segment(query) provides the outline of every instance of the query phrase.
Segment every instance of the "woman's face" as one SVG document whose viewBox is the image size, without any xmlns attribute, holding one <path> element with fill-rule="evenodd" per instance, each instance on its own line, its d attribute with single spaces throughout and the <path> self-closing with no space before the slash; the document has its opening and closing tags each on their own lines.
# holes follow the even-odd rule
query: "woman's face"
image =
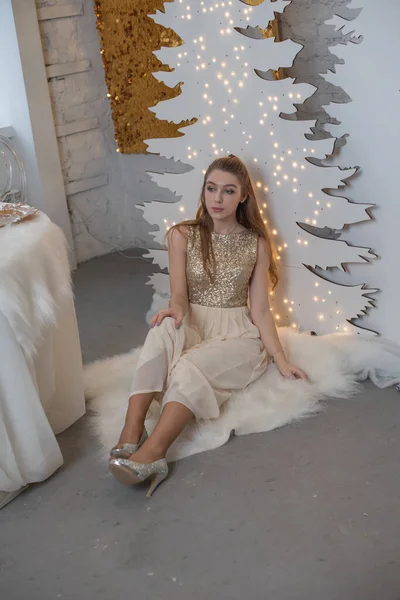
<svg viewBox="0 0 400 600">
<path fill-rule="evenodd" d="M 234 175 L 220 170 L 214 170 L 209 175 L 207 179 L 204 192 L 206 207 L 208 212 L 213 220 L 232 220 L 233 215 L 236 219 L 236 212 L 239 202 L 243 199 L 242 188 L 238 178 Z"/>
</svg>

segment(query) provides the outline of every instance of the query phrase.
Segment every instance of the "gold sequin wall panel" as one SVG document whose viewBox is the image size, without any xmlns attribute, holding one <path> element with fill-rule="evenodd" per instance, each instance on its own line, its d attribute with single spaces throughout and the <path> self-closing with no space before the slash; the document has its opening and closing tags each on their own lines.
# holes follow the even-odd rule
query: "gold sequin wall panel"
<svg viewBox="0 0 400 600">
<path fill-rule="evenodd" d="M 152 52 L 162 47 L 175 47 L 184 43 L 173 30 L 156 24 L 148 15 L 155 14 L 156 10 L 163 10 L 164 1 L 159 0 L 96 0 L 95 8 L 108 93 L 110 99 L 118 149 L 122 153 L 144 153 L 147 149 L 144 139 L 175 137 L 181 136 L 179 128 L 192 124 L 195 120 L 176 123 L 160 120 L 148 109 L 161 101 L 174 98 L 181 93 L 181 83 L 171 89 L 152 75 L 156 71 L 172 71 L 168 66 L 161 63 Z"/>
</svg>

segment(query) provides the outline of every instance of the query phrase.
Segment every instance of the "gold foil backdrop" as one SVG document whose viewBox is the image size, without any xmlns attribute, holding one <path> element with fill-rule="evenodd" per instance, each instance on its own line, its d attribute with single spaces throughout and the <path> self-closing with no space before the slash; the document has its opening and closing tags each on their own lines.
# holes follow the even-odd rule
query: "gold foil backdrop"
<svg viewBox="0 0 400 600">
<path fill-rule="evenodd" d="M 174 123 L 158 119 L 149 109 L 161 101 L 177 97 L 181 92 L 181 82 L 174 88 L 170 88 L 155 78 L 152 73 L 159 71 L 172 71 L 169 67 L 161 63 L 152 52 L 162 47 L 173 47 L 181 45 L 184 41 L 171 29 L 167 29 L 155 23 L 148 15 L 155 14 L 156 10 L 164 10 L 164 3 L 172 0 L 96 0 L 95 9 L 101 42 L 101 51 L 112 112 L 118 149 L 122 153 L 145 153 L 148 147 L 143 140 L 153 138 L 178 137 L 182 135 L 179 128 L 192 124 L 196 119 Z"/>
</svg>

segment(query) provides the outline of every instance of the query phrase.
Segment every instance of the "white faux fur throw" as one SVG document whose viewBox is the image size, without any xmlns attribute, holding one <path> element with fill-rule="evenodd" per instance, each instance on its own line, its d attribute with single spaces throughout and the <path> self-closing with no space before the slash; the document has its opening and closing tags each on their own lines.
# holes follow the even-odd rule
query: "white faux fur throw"
<svg viewBox="0 0 400 600">
<path fill-rule="evenodd" d="M 309 376 L 311 382 L 284 380 L 274 364 L 270 365 L 264 375 L 240 393 L 234 393 L 231 398 L 223 407 L 219 418 L 211 421 L 200 421 L 188 427 L 172 446 L 167 457 L 170 461 L 175 460 L 218 447 L 227 442 L 233 432 L 237 435 L 267 431 L 274 429 L 317 412 L 321 407 L 321 401 L 326 398 L 348 398 L 358 390 L 358 382 L 370 378 L 379 388 L 387 387 L 400 382 L 400 347 L 380 338 L 366 339 L 351 335 L 335 334 L 318 337 L 297 333 L 287 328 L 281 328 L 279 335 L 288 357 L 289 361 L 305 370 Z M 140 347 L 130 353 L 90 364 L 84 369 L 85 393 L 95 414 L 92 423 L 106 457 L 109 450 L 117 441 L 124 422 L 131 380 L 140 350 Z M 155 401 L 150 409 L 146 426 L 149 432 L 154 428 L 159 412 Z"/>
<path fill-rule="evenodd" d="M 66 297 L 71 296 L 70 271 L 65 238 L 61 230 L 45 215 L 39 212 L 36 216 L 29 220 L 17 224 L 9 225 L 0 229 L 0 310 L 8 321 L 27 358 L 33 358 L 42 338 L 44 327 L 55 324 L 57 308 Z"/>
</svg>

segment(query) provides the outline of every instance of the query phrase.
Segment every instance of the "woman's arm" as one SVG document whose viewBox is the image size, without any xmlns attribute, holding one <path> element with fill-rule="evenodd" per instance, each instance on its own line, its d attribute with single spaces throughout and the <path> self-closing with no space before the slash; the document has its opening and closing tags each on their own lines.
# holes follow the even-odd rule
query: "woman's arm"
<svg viewBox="0 0 400 600">
<path fill-rule="evenodd" d="M 189 308 L 186 273 L 187 232 L 185 227 L 181 226 L 172 230 L 168 235 L 169 274 L 171 295 L 168 309 L 162 310 L 157 313 L 150 322 L 152 327 L 161 324 L 165 317 L 170 317 L 174 319 L 176 328 L 180 327 Z"/>
<path fill-rule="evenodd" d="M 259 237 L 258 242 L 257 259 L 250 286 L 250 305 L 251 317 L 253 322 L 259 330 L 261 339 L 269 355 L 273 357 L 277 365 L 280 372 L 286 377 L 306 378 L 304 372 L 288 363 L 284 352 L 280 343 L 272 313 L 270 309 L 269 300 L 269 289 L 268 272 L 270 260 L 269 250 L 265 240 Z"/>
<path fill-rule="evenodd" d="M 186 264 L 187 242 L 186 228 L 182 227 L 179 229 L 175 229 L 168 234 L 169 271 L 171 295 L 169 305 L 172 309 L 177 308 L 181 310 L 184 316 L 187 312 L 189 307 L 188 296 L 186 273 Z"/>
</svg>

